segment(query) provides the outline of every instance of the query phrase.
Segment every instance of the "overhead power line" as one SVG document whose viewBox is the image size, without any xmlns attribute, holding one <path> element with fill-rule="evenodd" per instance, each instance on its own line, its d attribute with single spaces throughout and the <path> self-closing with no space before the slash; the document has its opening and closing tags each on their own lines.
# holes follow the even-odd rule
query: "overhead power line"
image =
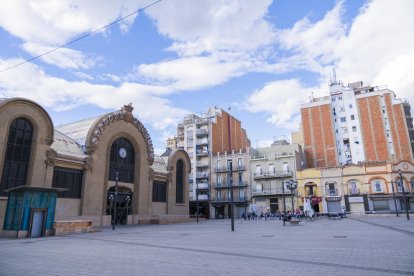
<svg viewBox="0 0 414 276">
<path fill-rule="evenodd" d="M 162 1 L 163 0 L 158 0 L 154 2 L 129 14 L 114 21 L 100 28 L 76 38 L 64 44 L 47 51 L 34 57 L 11 66 L 4 69 L 0 70 L 0 73 L 4 72 L 22 65 L 37 59 L 51 53 L 57 50 L 72 44 L 80 40 L 96 33 L 121 21 L 125 20 L 125 19 L 142 11 Z"/>
</svg>

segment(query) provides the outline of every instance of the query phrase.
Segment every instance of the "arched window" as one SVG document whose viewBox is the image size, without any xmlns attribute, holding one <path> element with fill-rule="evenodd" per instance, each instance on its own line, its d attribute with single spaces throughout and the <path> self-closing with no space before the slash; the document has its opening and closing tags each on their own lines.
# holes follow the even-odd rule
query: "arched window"
<svg viewBox="0 0 414 276">
<path fill-rule="evenodd" d="M 115 181 L 116 176 L 116 172 L 118 172 L 118 181 L 123 182 L 129 183 L 133 183 L 134 179 L 135 157 L 134 149 L 131 143 L 127 139 L 123 138 L 119 138 L 114 141 L 111 147 L 109 169 L 109 181 Z"/>
<path fill-rule="evenodd" d="M 20 186 L 25 185 L 30 158 L 33 133 L 33 126 L 29 121 L 23 118 L 17 118 L 10 125 L 6 152 L 0 185 L 0 195 L 5 195 L 4 190 Z"/>
<path fill-rule="evenodd" d="M 184 165 L 182 160 L 181 159 L 177 161 L 176 168 L 176 203 L 184 203 Z"/>
</svg>

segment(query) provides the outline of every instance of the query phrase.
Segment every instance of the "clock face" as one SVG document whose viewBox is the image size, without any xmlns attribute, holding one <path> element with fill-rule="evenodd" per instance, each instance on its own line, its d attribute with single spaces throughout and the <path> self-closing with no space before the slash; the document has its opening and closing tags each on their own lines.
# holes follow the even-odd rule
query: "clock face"
<svg viewBox="0 0 414 276">
<path fill-rule="evenodd" d="M 121 158 L 125 158 L 127 156 L 127 152 L 125 148 L 120 148 L 119 151 L 119 155 Z"/>
</svg>

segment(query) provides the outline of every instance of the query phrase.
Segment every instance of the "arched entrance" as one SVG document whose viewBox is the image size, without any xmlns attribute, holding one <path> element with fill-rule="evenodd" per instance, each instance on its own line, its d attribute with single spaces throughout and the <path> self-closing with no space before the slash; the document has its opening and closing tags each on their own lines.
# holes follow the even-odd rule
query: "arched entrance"
<svg viewBox="0 0 414 276">
<path fill-rule="evenodd" d="M 107 193 L 106 215 L 111 215 L 111 225 L 114 221 L 116 211 L 116 219 L 115 224 L 120 225 L 127 224 L 128 220 L 127 221 L 127 217 L 130 213 L 131 215 L 132 197 L 133 194 L 130 188 L 125 187 L 121 186 L 117 188 L 117 193 L 115 193 L 115 187 L 110 187 Z"/>
</svg>

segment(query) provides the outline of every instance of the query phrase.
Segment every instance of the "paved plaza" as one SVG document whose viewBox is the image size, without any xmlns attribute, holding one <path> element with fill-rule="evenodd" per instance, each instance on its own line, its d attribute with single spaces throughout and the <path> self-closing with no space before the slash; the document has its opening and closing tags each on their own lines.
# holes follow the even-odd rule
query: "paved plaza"
<svg viewBox="0 0 414 276">
<path fill-rule="evenodd" d="M 299 226 L 282 225 L 280 220 L 235 221 L 235 232 L 230 232 L 230 220 L 215 220 L 173 225 L 142 225 L 118 227 L 114 232 L 109 227 L 99 232 L 66 236 L 31 239 L 0 239 L 0 275 L 262 275 L 391 275 L 414 275 L 414 221 L 408 221 L 403 217 L 367 217 L 363 216 L 338 220 L 319 219 L 313 222 L 302 221 Z"/>
</svg>

